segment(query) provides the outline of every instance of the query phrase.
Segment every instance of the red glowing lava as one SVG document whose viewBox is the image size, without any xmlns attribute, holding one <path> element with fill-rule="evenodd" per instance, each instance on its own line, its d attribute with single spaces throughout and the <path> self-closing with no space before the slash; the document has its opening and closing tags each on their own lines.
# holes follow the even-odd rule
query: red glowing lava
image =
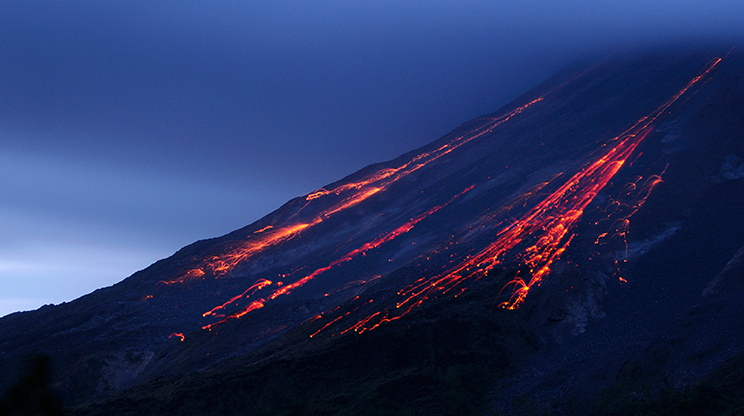
<svg viewBox="0 0 744 416">
<path fill-rule="evenodd" d="M 201 278 L 209 273 L 215 277 L 223 276 L 232 270 L 239 264 L 251 258 L 265 249 L 287 241 L 306 229 L 322 222 L 335 214 L 355 206 L 376 194 L 387 189 L 390 185 L 469 142 L 490 132 L 534 104 L 543 100 L 542 96 L 502 116 L 490 119 L 485 125 L 461 135 L 434 150 L 417 155 L 407 162 L 395 168 L 386 168 L 370 174 L 362 180 L 343 184 L 331 190 L 320 189 L 306 196 L 307 203 L 300 211 L 316 200 L 327 195 L 340 196 L 344 198 L 316 215 L 309 221 L 279 225 L 268 225 L 248 236 L 246 241 L 240 242 L 226 250 L 225 253 L 209 257 L 201 261 L 199 266 L 185 271 L 173 279 L 160 282 L 164 284 L 183 283 Z M 297 217 L 299 212 L 291 218 Z"/>
<path fill-rule="evenodd" d="M 184 334 L 180 333 L 173 333 L 167 338 L 178 337 L 182 343 L 183 342 L 185 341 L 185 337 Z"/>
<path fill-rule="evenodd" d="M 399 319 L 428 299 L 448 292 L 457 287 L 463 290 L 463 284 L 477 280 L 487 275 L 489 271 L 507 266 L 520 270 L 527 270 L 529 278 L 518 275 L 501 289 L 510 294 L 508 299 L 499 305 L 504 308 L 516 309 L 523 303 L 531 288 L 538 286 L 549 273 L 553 264 L 563 254 L 575 235 L 571 231 L 580 219 L 584 211 L 600 190 L 604 188 L 625 163 L 644 138 L 649 134 L 653 122 L 688 90 L 712 70 L 722 60 L 718 58 L 709 63 L 700 75 L 694 78 L 679 91 L 650 114 L 638 120 L 635 124 L 603 146 L 609 148 L 598 159 L 582 168 L 558 189 L 499 232 L 495 241 L 475 255 L 471 256 L 459 264 L 435 276 L 420 279 L 397 293 L 400 299 L 394 308 L 378 311 L 360 320 L 340 333 L 352 331 L 359 333 L 373 329 L 384 323 Z M 630 212 L 623 220 L 623 224 L 617 232 L 622 233 L 627 224 L 627 218 L 640 208 L 660 178 L 652 177 L 644 185 Z M 336 317 L 333 322 L 339 321 L 343 317 Z"/>
<path fill-rule="evenodd" d="M 213 324 L 205 325 L 202 329 L 210 329 L 215 326 L 230 319 L 237 319 L 256 309 L 263 307 L 266 302 L 273 300 L 280 296 L 288 294 L 320 275 L 337 266 L 350 261 L 357 256 L 362 255 L 394 239 L 399 236 L 408 232 L 417 224 L 448 205 L 458 198 L 475 188 L 474 184 L 453 197 L 444 204 L 434 207 L 429 210 L 410 219 L 409 221 L 390 232 L 386 233 L 339 258 L 331 262 L 328 266 L 320 268 L 293 283 L 285 285 L 278 284 L 279 287 L 266 297 L 252 302 L 248 307 L 236 313 L 229 315 L 220 321 Z M 215 311 L 225 308 L 228 305 L 244 297 L 249 297 L 248 292 L 253 291 L 254 292 L 272 284 L 267 280 L 261 280 L 239 295 L 234 297 L 225 303 L 203 314 L 203 318 L 214 314 Z"/>
<path fill-rule="evenodd" d="M 221 305 L 217 306 L 209 311 L 202 314 L 203 317 L 206 317 L 210 315 L 214 315 L 216 311 L 223 309 L 227 306 L 231 304 L 244 297 L 248 297 L 255 292 L 264 288 L 271 285 L 272 283 L 271 281 L 264 279 L 260 279 L 260 280 L 240 294 L 234 297 Z"/>
<path fill-rule="evenodd" d="M 638 184 L 644 179 L 640 175 L 624 186 L 619 196 L 615 199 L 610 200 L 607 211 L 611 212 L 605 218 L 595 223 L 596 225 L 614 218 L 609 228 L 606 232 L 600 233 L 595 241 L 596 245 L 609 245 L 614 243 L 616 248 L 615 253 L 615 274 L 618 280 L 624 283 L 628 281 L 621 276 L 620 263 L 627 261 L 628 255 L 628 247 L 627 236 L 630 226 L 630 219 L 644 204 L 654 188 L 662 182 L 661 175 L 650 175 L 639 188 Z M 618 258 L 621 251 L 626 252 L 621 261 Z"/>
</svg>

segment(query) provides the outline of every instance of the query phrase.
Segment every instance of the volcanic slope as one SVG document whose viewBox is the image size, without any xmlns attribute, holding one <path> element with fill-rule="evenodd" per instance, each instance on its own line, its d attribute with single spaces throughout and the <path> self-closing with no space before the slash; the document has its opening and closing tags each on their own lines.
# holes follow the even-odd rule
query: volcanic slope
<svg viewBox="0 0 744 416">
<path fill-rule="evenodd" d="M 304 350 L 376 339 L 382 351 L 401 340 L 384 338 L 431 316 L 447 317 L 447 307 L 466 314 L 469 305 L 487 305 L 498 321 L 487 326 L 516 339 L 498 341 L 504 370 L 531 353 L 513 377 L 494 370 L 504 383 L 493 397 L 495 406 L 506 412 L 541 412 L 524 404 L 536 401 L 568 415 L 589 411 L 634 365 L 652 360 L 654 369 L 643 379 L 653 384 L 659 374 L 673 375 L 681 383 L 689 383 L 740 351 L 742 308 L 734 300 L 741 294 L 741 212 L 744 171 L 743 56 L 735 48 L 700 52 L 658 51 L 639 54 L 617 54 L 575 63 L 497 112 L 469 121 L 441 139 L 389 162 L 371 166 L 291 202 L 253 224 L 219 238 L 199 241 L 116 284 L 69 303 L 11 315 L 0 320 L 0 373 L 16 374 L 21 357 L 35 351 L 48 353 L 57 364 L 56 386 L 70 407 L 148 382 L 215 370 L 241 357 L 270 363 L 280 345 L 283 351 Z M 178 404 L 151 397 L 142 401 L 166 401 L 160 411 Z M 467 319 L 451 318 L 465 326 L 480 327 Z M 377 386 L 376 394 L 394 391 Z"/>
</svg>

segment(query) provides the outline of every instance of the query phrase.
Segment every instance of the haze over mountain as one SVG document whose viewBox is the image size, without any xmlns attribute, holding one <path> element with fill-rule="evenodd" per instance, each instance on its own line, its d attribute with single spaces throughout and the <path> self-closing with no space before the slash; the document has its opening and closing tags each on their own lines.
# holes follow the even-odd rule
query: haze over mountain
<svg viewBox="0 0 744 416">
<path fill-rule="evenodd" d="M 252 224 L 218 238 L 199 241 L 118 283 L 71 302 L 0 318 L 0 374 L 18 374 L 23 357 L 34 351 L 49 354 L 57 366 L 53 385 L 77 414 L 213 412 L 223 414 L 290 412 L 289 404 L 314 413 L 405 413 L 405 409 L 448 414 L 464 396 L 479 411 L 587 414 L 618 398 L 606 393 L 659 395 L 659 386 L 692 386 L 726 361 L 742 354 L 742 236 L 744 225 L 738 215 L 744 201 L 744 53 L 728 45 L 722 48 L 670 49 L 604 55 L 575 62 L 496 112 L 468 121 L 439 140 L 387 162 L 373 165 L 290 202 Z M 307 384 L 324 387 L 313 395 Z M 5 378 L 0 387 L 7 388 L 14 380 Z M 466 380 L 484 380 L 472 387 Z"/>
</svg>

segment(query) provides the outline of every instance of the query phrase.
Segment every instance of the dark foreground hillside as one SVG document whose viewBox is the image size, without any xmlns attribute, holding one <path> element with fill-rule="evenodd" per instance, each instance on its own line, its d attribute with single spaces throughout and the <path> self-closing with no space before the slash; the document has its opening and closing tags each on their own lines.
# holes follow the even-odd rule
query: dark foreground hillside
<svg viewBox="0 0 744 416">
<path fill-rule="evenodd" d="M 489 390 L 495 385 L 494 381 L 524 363 L 525 357 L 540 349 L 542 342 L 534 335 L 524 317 L 494 308 L 493 299 L 498 293 L 486 286 L 483 291 L 471 292 L 460 298 L 436 302 L 399 321 L 359 336 L 341 336 L 319 342 L 310 342 L 309 336 L 315 328 L 305 325 L 289 333 L 254 356 L 229 359 L 214 368 L 175 379 L 166 379 L 124 392 L 104 401 L 75 409 L 74 415 L 183 415 L 244 415 L 315 414 L 319 415 L 454 414 L 468 415 L 481 413 L 490 409 Z"/>
</svg>

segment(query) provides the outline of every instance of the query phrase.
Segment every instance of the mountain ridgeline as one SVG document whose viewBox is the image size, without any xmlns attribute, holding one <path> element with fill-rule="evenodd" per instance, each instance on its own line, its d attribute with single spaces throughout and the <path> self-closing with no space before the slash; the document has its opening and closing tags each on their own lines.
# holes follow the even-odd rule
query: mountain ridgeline
<svg viewBox="0 0 744 416">
<path fill-rule="evenodd" d="M 221 237 L 199 241 L 116 284 L 70 302 L 0 318 L 0 375 L 0 391 L 9 390 L 24 370 L 21 364 L 32 352 L 50 356 L 54 371 L 49 384 L 71 414 L 641 414 L 645 411 L 701 414 L 705 388 L 734 392 L 743 381 L 734 363 L 742 361 L 744 346 L 744 181 L 744 52 L 728 49 L 666 50 L 614 54 L 578 61 L 495 113 L 471 120 L 437 141 L 387 162 L 373 165 L 286 204 L 255 223 Z M 741 410 L 742 400 L 719 393 L 716 414 Z M 663 404 L 679 399 L 687 408 Z"/>
</svg>

